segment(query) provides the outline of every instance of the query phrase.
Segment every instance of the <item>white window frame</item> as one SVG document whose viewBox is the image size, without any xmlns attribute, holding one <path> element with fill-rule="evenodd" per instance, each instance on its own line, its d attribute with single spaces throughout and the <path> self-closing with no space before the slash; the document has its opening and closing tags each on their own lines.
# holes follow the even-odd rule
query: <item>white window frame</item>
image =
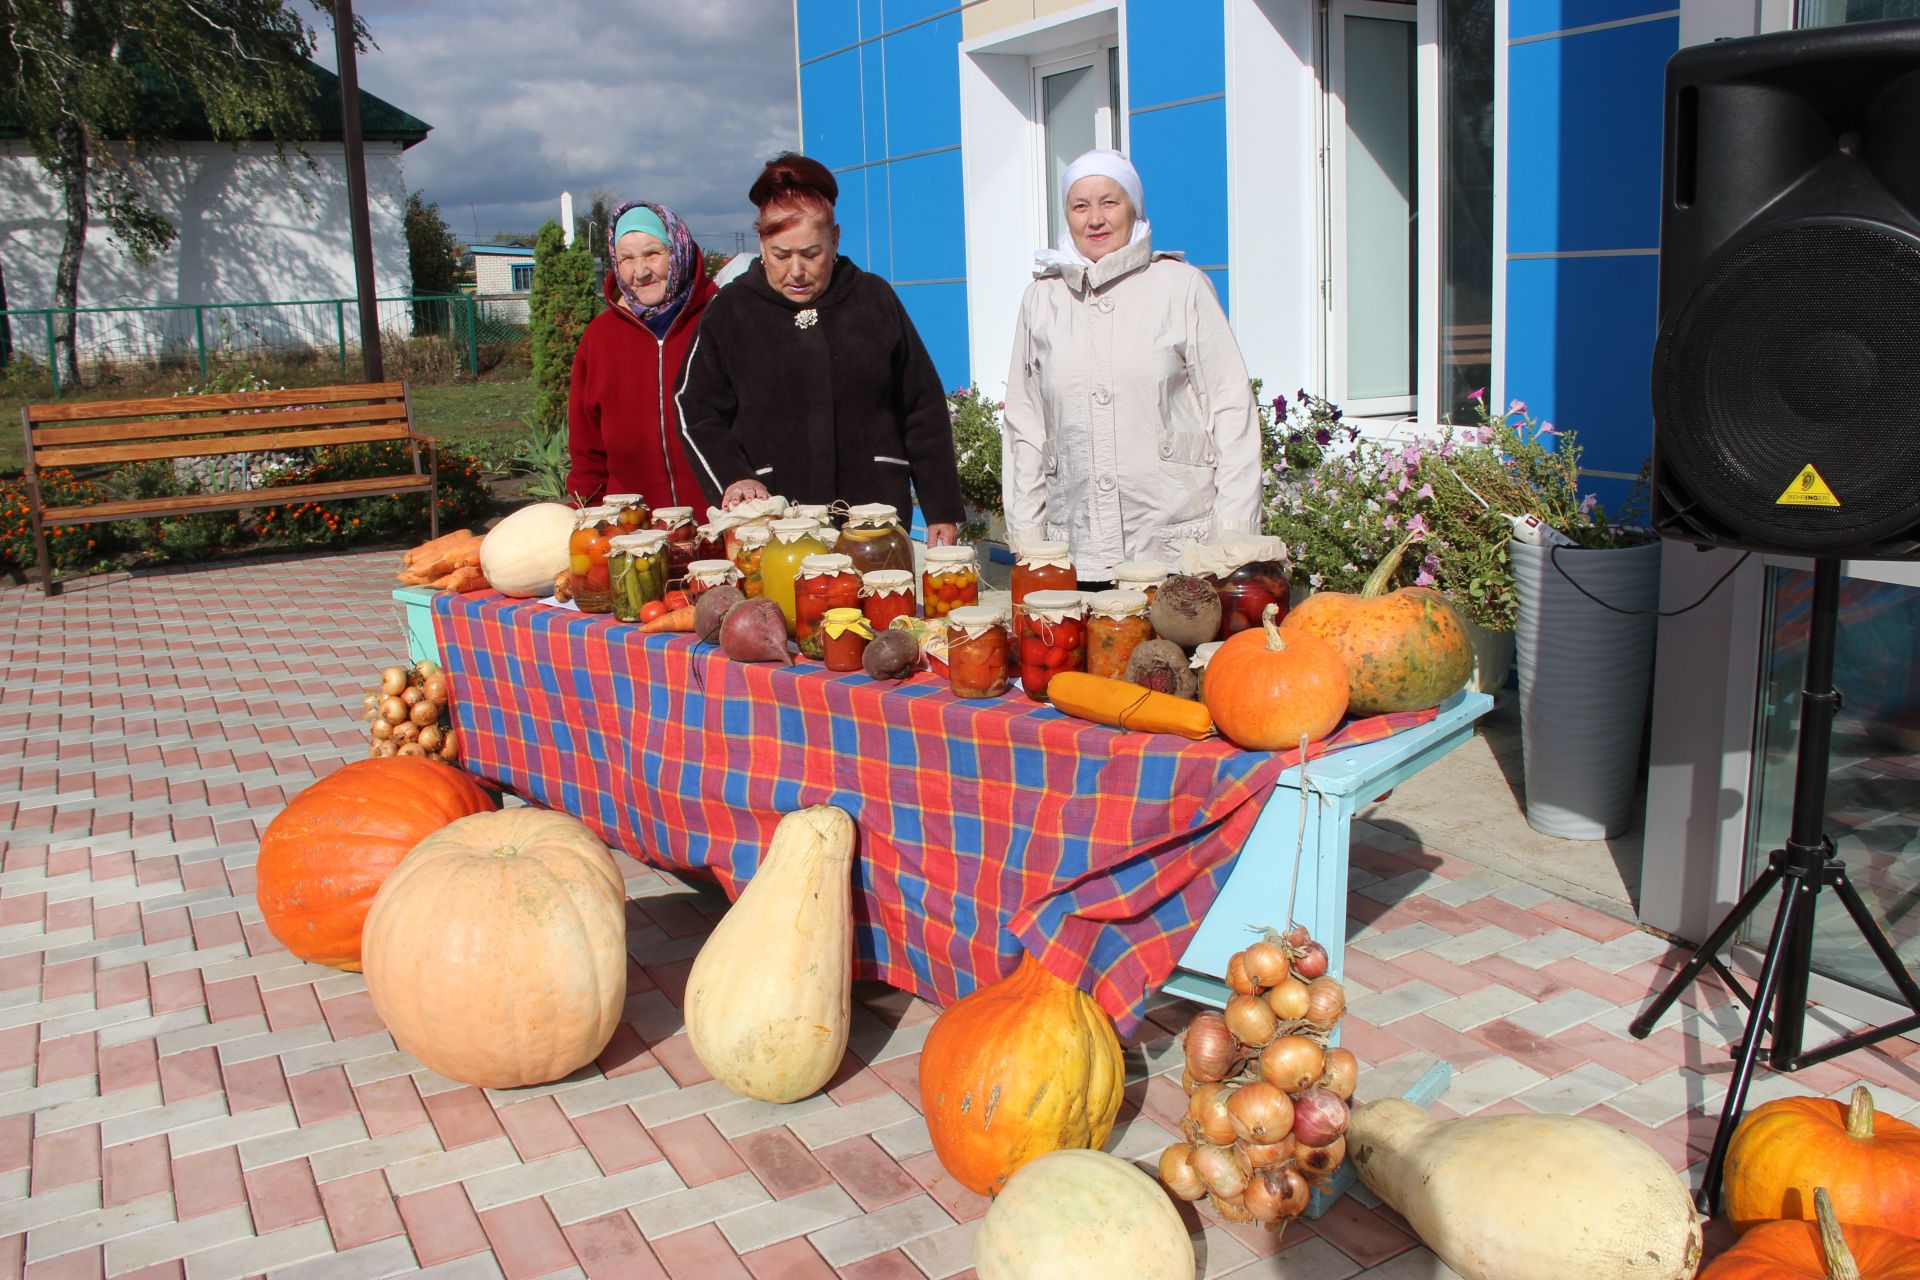
<svg viewBox="0 0 1920 1280">
<path fill-rule="evenodd" d="M 1050 76 L 1079 69 L 1088 69 L 1094 73 L 1099 104 L 1095 111 L 1094 131 L 1096 146 L 1104 137 L 1111 148 L 1124 151 L 1124 109 L 1117 121 L 1111 105 L 1115 95 L 1111 79 L 1110 51 L 1118 49 L 1118 36 L 1032 57 L 1030 115 L 1034 126 L 1032 147 L 1036 189 L 1042 196 L 1036 214 L 1036 243 L 1052 243 L 1050 208 L 1055 197 L 1048 169 L 1045 109 L 1045 80 Z"/>
</svg>

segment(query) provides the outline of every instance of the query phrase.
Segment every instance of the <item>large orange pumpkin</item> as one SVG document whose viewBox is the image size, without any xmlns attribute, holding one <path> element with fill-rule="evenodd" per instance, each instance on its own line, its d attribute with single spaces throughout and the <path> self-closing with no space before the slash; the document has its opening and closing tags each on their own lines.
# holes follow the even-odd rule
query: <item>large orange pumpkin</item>
<svg viewBox="0 0 1920 1280">
<path fill-rule="evenodd" d="M 1027 953 L 1013 975 L 972 992 L 942 1013 L 928 1033 L 920 1058 L 919 1089 L 933 1148 L 945 1170 L 978 1194 L 995 1195 L 1017 1169 L 1035 1157 L 1057 1150 L 1101 1147 L 1111 1132 L 1121 1100 L 1125 1073 L 1122 1052 L 1110 1019 L 1088 995 L 1056 977 Z"/>
<path fill-rule="evenodd" d="M 1348 671 L 1339 651 L 1311 634 L 1285 635 L 1277 623 L 1278 605 L 1266 607 L 1262 629 L 1243 631 L 1226 640 L 1207 665 L 1203 699 L 1217 729 L 1237 746 L 1253 750 L 1282 750 L 1297 747 L 1302 736 L 1314 742 L 1334 731 L 1349 707 Z"/>
<path fill-rule="evenodd" d="M 560 1080 L 600 1055 L 620 1022 L 626 995 L 627 962 L 623 880 L 605 845 L 580 822 L 564 814 L 523 807 L 462 818 L 422 841 L 381 885 L 365 925 L 365 970 L 369 995 L 397 1045 L 442 1076 L 486 1088 L 511 1088 Z"/>
<path fill-rule="evenodd" d="M 1920 1241 L 1890 1230 L 1868 1226 L 1840 1226 L 1824 1187 L 1815 1190 L 1817 1225 L 1797 1220 L 1762 1223 L 1746 1234 L 1701 1274 L 1699 1280 L 1920 1280 Z"/>
<path fill-rule="evenodd" d="M 1386 591 L 1409 543 L 1403 540 L 1376 568 L 1358 595 L 1318 592 L 1292 609 L 1281 626 L 1284 634 L 1312 634 L 1330 643 L 1346 661 L 1351 689 L 1350 709 L 1356 716 L 1422 710 L 1436 706 L 1462 688 L 1472 673 L 1474 657 L 1464 618 L 1449 598 L 1439 591 L 1419 586 Z"/>
<path fill-rule="evenodd" d="M 1827 1187 L 1842 1223 L 1882 1227 L 1910 1236 L 1920 1235 L 1920 1128 L 1897 1119 L 1876 1116 L 1869 1090 L 1857 1087 L 1848 1105 L 1821 1097 L 1791 1097 L 1766 1103 L 1747 1115 L 1732 1138 L 1725 1166 L 1725 1214 L 1738 1232 L 1777 1219 L 1812 1220 L 1815 1187 Z"/>
<path fill-rule="evenodd" d="M 375 894 L 390 872 L 421 839 L 459 818 L 495 808 L 495 797 L 473 777 L 453 766 L 418 757 L 394 757 L 353 762 L 304 789 L 272 820 L 262 837 L 256 865 L 256 897 L 266 925 L 276 938 L 300 959 L 351 971 L 361 970 L 363 924 Z"/>
</svg>

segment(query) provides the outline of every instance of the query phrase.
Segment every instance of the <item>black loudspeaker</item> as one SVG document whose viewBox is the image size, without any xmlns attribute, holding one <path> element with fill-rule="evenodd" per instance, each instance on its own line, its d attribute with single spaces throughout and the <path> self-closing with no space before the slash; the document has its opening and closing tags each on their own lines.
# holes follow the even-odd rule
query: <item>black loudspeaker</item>
<svg viewBox="0 0 1920 1280">
<path fill-rule="evenodd" d="M 1821 557 L 1920 559 L 1920 21 L 1902 20 L 1793 31 L 1691 47 L 1673 56 L 1667 70 L 1658 332 L 1652 375 L 1654 434 L 1652 521 L 1661 535 L 1700 544 Z"/>
</svg>

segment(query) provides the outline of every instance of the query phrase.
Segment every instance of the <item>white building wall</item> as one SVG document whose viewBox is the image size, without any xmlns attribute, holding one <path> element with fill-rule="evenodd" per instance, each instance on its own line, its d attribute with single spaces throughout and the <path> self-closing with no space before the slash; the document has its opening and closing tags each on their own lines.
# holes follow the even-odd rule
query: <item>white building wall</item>
<svg viewBox="0 0 1920 1280">
<path fill-rule="evenodd" d="M 516 264 L 532 264 L 533 258 L 475 253 L 475 291 L 478 296 L 494 296 L 518 292 L 512 288 L 512 267 Z"/>
</svg>

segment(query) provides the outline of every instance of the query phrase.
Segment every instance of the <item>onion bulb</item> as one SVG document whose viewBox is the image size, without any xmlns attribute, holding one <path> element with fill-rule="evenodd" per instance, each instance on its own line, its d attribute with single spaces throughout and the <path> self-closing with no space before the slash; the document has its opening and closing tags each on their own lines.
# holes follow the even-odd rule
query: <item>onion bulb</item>
<svg viewBox="0 0 1920 1280">
<path fill-rule="evenodd" d="M 436 705 L 423 699 L 413 704 L 409 714 L 409 718 L 413 724 L 423 727 L 437 722 L 440 717 L 440 708 Z"/>
<path fill-rule="evenodd" d="M 1261 1056 L 1259 1067 L 1263 1081 L 1289 1093 L 1307 1088 L 1319 1079 L 1324 1067 L 1324 1051 L 1318 1043 L 1301 1035 L 1288 1035 L 1277 1038 L 1266 1047 Z"/>
<path fill-rule="evenodd" d="M 1346 1009 L 1344 991 L 1339 981 L 1322 976 L 1308 983 L 1309 1007 L 1305 1019 L 1315 1027 L 1322 1030 L 1330 1028 L 1340 1020 Z"/>
<path fill-rule="evenodd" d="M 1284 949 L 1272 942 L 1263 940 L 1252 944 L 1242 953 L 1244 966 L 1248 974 L 1263 987 L 1270 987 L 1287 976 L 1290 968 L 1289 957 Z"/>
<path fill-rule="evenodd" d="M 393 735 L 394 725 L 382 717 L 374 720 L 370 727 L 371 738 L 376 741 L 385 741 Z"/>
<path fill-rule="evenodd" d="M 1344 1101 L 1351 1100 L 1357 1087 L 1358 1060 L 1352 1052 L 1343 1048 L 1335 1048 L 1327 1051 L 1322 1076 L 1318 1084 Z"/>
<path fill-rule="evenodd" d="M 1292 1130 L 1294 1108 L 1288 1094 L 1266 1082 L 1254 1082 L 1242 1086 L 1234 1091 L 1226 1105 L 1234 1135 L 1244 1143 L 1264 1145 L 1276 1143 Z"/>
<path fill-rule="evenodd" d="M 381 754 L 380 749 L 381 744 L 377 742 L 372 742 L 369 744 L 368 759 L 380 758 Z"/>
<path fill-rule="evenodd" d="M 390 666 L 380 672 L 380 693 L 386 696 L 398 696 L 408 687 L 408 676 L 404 667 Z"/>
<path fill-rule="evenodd" d="M 1229 1113 L 1228 1104 L 1235 1090 L 1230 1086 L 1217 1083 L 1201 1085 L 1189 1098 L 1188 1113 L 1208 1142 L 1223 1146 L 1235 1141 L 1237 1134 Z"/>
<path fill-rule="evenodd" d="M 1289 930 L 1284 939 L 1287 945 L 1297 951 L 1307 946 L 1312 940 L 1309 930 L 1303 925 L 1295 925 Z"/>
<path fill-rule="evenodd" d="M 377 708 L 381 700 L 381 696 L 379 692 L 370 691 L 364 695 L 362 704 L 364 708 L 372 709 Z"/>
<path fill-rule="evenodd" d="M 1266 1144 L 1240 1144 L 1251 1166 L 1256 1169 L 1280 1165 L 1292 1158 L 1297 1150 L 1296 1142 L 1290 1131 L 1277 1141 Z"/>
<path fill-rule="evenodd" d="M 1249 1048 L 1259 1048 L 1272 1039 L 1277 1029 L 1277 1018 L 1266 1001 L 1260 995 L 1234 995 L 1228 1002 L 1224 1016 L 1227 1025 L 1234 1038 Z"/>
<path fill-rule="evenodd" d="M 391 724 L 399 724 L 407 720 L 409 715 L 409 707 L 401 698 L 394 696 L 388 696 L 383 699 L 380 705 L 380 714 Z"/>
<path fill-rule="evenodd" d="M 1299 1022 L 1305 1018 L 1309 1006 L 1308 985 L 1296 977 L 1290 975 L 1285 977 L 1265 994 L 1270 1009 L 1281 1022 L 1290 1024 Z"/>
<path fill-rule="evenodd" d="M 429 724 L 421 727 L 417 741 L 429 753 L 436 753 L 441 747 L 443 734 L 437 725 Z"/>
<path fill-rule="evenodd" d="M 427 680 L 442 674 L 442 668 L 435 662 L 429 659 L 420 661 L 414 668 L 416 674 L 423 681 Z"/>
<path fill-rule="evenodd" d="M 1217 1196 L 1236 1198 L 1244 1192 L 1251 1170 L 1243 1153 L 1233 1146 L 1200 1145 L 1195 1148 L 1190 1158 L 1193 1167 L 1211 1193 Z"/>
<path fill-rule="evenodd" d="M 1310 1202 L 1312 1189 L 1306 1180 L 1296 1168 L 1288 1167 L 1277 1171 L 1274 1180 L 1280 1184 L 1281 1218 L 1295 1218 L 1306 1212 Z"/>
<path fill-rule="evenodd" d="M 1254 1173 L 1243 1196 L 1244 1204 L 1257 1222 L 1270 1226 L 1284 1218 L 1283 1182 L 1280 1169 L 1260 1169 Z"/>
<path fill-rule="evenodd" d="M 1326 974 L 1328 967 L 1328 958 L 1325 948 L 1316 941 L 1306 945 L 1292 961 L 1292 971 L 1302 978 L 1310 981 Z"/>
<path fill-rule="evenodd" d="M 1208 1201 L 1218 1216 L 1227 1221 L 1242 1224 L 1256 1221 L 1241 1196 L 1227 1198 L 1212 1194 Z"/>
<path fill-rule="evenodd" d="M 392 739 L 397 745 L 416 741 L 421 727 L 408 720 L 392 727 Z"/>
<path fill-rule="evenodd" d="M 1259 991 L 1259 985 L 1252 977 L 1246 968 L 1244 960 L 1244 953 L 1235 953 L 1228 962 L 1226 977 L 1227 984 L 1235 994 L 1253 995 Z"/>
<path fill-rule="evenodd" d="M 1311 1087 L 1294 1098 L 1293 1135 L 1302 1147 L 1324 1147 L 1332 1143 L 1345 1132 L 1348 1122 L 1348 1109 L 1345 1103 L 1328 1090 Z"/>
<path fill-rule="evenodd" d="M 451 761 L 457 759 L 459 752 L 457 730 L 449 729 L 444 732 L 439 754 L 442 760 Z"/>
<path fill-rule="evenodd" d="M 399 696 L 407 706 L 412 707 L 422 701 L 424 696 L 421 690 L 416 686 L 408 686 Z"/>
<path fill-rule="evenodd" d="M 397 756 L 424 756 L 426 752 L 417 741 L 403 743 L 397 750 Z"/>
<path fill-rule="evenodd" d="M 1344 1135 L 1334 1139 L 1332 1143 L 1322 1147 L 1296 1147 L 1296 1163 L 1305 1176 L 1315 1182 L 1323 1182 L 1333 1174 L 1344 1160 L 1347 1152 L 1347 1140 Z"/>
<path fill-rule="evenodd" d="M 425 679 L 422 684 L 422 690 L 426 699 L 433 702 L 444 704 L 447 696 L 447 683 L 444 676 L 436 674 Z"/>
<path fill-rule="evenodd" d="M 391 740 L 374 743 L 373 748 L 376 758 L 390 758 L 397 755 L 398 745 Z"/>
<path fill-rule="evenodd" d="M 1175 1197 L 1184 1201 L 1198 1200 L 1207 1193 L 1207 1186 L 1191 1162 L 1196 1149 L 1188 1143 L 1175 1143 L 1167 1147 L 1160 1156 L 1158 1170 L 1160 1179 Z"/>
<path fill-rule="evenodd" d="M 1197 1081 L 1208 1083 L 1222 1080 L 1232 1069 L 1238 1056 L 1233 1036 L 1221 1014 L 1207 1009 L 1194 1016 L 1185 1035 L 1185 1057 L 1187 1072 Z"/>
</svg>

